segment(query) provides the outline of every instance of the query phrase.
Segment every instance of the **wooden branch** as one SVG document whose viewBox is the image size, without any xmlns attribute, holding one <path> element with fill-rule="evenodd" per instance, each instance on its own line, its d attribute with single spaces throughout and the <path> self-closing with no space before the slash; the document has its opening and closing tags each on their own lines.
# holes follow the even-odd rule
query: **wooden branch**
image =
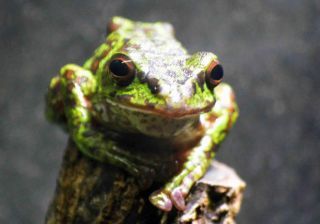
<svg viewBox="0 0 320 224">
<path fill-rule="evenodd" d="M 152 186 L 147 190 L 141 190 L 136 179 L 123 171 L 110 165 L 95 161 L 83 155 L 79 151 L 74 144 L 70 141 L 66 150 L 58 180 L 55 195 L 47 213 L 46 220 L 47 224 L 93 223 L 104 224 L 110 223 L 114 224 L 121 223 L 191 223 L 195 224 L 206 223 L 213 223 L 230 224 L 234 223 L 234 219 L 240 208 L 243 191 L 245 187 L 245 183 L 240 179 L 232 169 L 216 161 L 213 162 L 207 173 L 193 188 L 187 200 L 187 209 L 183 212 L 173 211 L 169 213 L 161 212 L 148 202 L 148 197 L 152 191 L 157 190 L 160 186 Z"/>
</svg>

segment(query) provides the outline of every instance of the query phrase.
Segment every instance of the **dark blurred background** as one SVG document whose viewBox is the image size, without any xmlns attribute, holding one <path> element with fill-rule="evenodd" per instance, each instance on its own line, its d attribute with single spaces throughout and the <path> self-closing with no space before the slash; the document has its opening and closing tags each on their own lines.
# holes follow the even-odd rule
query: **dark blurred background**
<svg viewBox="0 0 320 224">
<path fill-rule="evenodd" d="M 240 118 L 218 155 L 218 159 L 235 168 L 248 185 L 238 223 L 276 224 L 281 223 L 309 224 L 320 223 L 320 115 L 320 77 L 318 69 L 320 65 L 320 2 L 316 0 L 303 1 L 295 0 L 245 1 L 217 0 L 195 1 L 179 0 L 161 1 L 125 0 L 109 1 L 96 0 L 86 1 L 15 0 L 7 1 L 2 0 L 0 4 L 0 62 L 0 117 L 0 223 L 42 223 L 48 204 L 54 193 L 55 185 L 67 137 L 58 127 L 48 124 L 44 117 L 44 97 L 50 78 L 57 73 L 61 66 L 71 62 L 81 64 L 104 39 L 106 23 L 113 15 L 121 15 L 135 20 L 150 21 L 162 20 L 171 22 L 175 26 L 177 38 L 192 52 L 201 50 L 212 51 L 218 55 L 225 68 L 225 80 L 234 86 L 241 111 Z"/>
</svg>

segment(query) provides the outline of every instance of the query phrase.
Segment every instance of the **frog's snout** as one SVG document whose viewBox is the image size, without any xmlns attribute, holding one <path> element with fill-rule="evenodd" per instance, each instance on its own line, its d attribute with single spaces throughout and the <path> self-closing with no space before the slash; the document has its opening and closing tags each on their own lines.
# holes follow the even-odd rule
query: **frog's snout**
<svg viewBox="0 0 320 224">
<path fill-rule="evenodd" d="M 159 92 L 156 93 L 157 96 L 165 100 L 165 104 L 157 108 L 165 114 L 170 116 L 179 117 L 190 115 L 197 115 L 203 112 L 207 112 L 213 107 L 214 103 L 214 96 L 212 91 L 208 91 L 208 89 L 200 88 L 196 87 L 196 79 L 191 79 L 182 85 L 174 85 L 169 83 L 166 85 L 161 85 L 157 87 Z"/>
</svg>

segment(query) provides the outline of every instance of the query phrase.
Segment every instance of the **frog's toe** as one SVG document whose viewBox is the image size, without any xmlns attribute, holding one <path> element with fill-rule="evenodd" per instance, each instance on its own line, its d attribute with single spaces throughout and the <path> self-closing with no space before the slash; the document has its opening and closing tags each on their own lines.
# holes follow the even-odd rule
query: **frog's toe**
<svg viewBox="0 0 320 224">
<path fill-rule="evenodd" d="M 150 202 L 155 206 L 164 211 L 167 212 L 171 211 L 172 207 L 172 202 L 170 198 L 166 193 L 161 190 L 158 191 L 154 192 L 149 196 L 149 198 Z"/>
<path fill-rule="evenodd" d="M 186 206 L 185 199 L 189 193 L 192 187 L 195 183 L 203 174 L 201 169 L 197 168 L 193 170 L 187 175 L 182 179 L 178 186 L 175 187 L 171 192 L 170 196 L 173 203 L 175 207 L 179 210 L 185 210 Z"/>
<path fill-rule="evenodd" d="M 173 191 L 172 191 L 170 195 L 172 202 L 177 209 L 181 211 L 185 210 L 186 206 L 185 202 L 185 198 L 186 194 L 184 194 L 182 188 L 180 187 L 175 188 Z"/>
</svg>

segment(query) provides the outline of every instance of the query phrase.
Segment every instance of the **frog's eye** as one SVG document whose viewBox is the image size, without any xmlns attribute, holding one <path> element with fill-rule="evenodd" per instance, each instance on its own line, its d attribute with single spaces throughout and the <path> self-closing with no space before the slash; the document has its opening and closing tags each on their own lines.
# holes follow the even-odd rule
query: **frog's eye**
<svg viewBox="0 0 320 224">
<path fill-rule="evenodd" d="M 133 80 L 136 72 L 135 67 L 131 60 L 127 57 L 123 55 L 119 55 L 111 59 L 110 63 L 108 64 L 108 68 L 112 77 L 118 85 L 123 86 L 129 85 Z"/>
<path fill-rule="evenodd" d="M 208 86 L 212 88 L 213 88 L 219 84 L 222 80 L 223 76 L 223 68 L 217 61 L 213 61 L 209 66 L 206 71 L 206 81 Z"/>
</svg>

